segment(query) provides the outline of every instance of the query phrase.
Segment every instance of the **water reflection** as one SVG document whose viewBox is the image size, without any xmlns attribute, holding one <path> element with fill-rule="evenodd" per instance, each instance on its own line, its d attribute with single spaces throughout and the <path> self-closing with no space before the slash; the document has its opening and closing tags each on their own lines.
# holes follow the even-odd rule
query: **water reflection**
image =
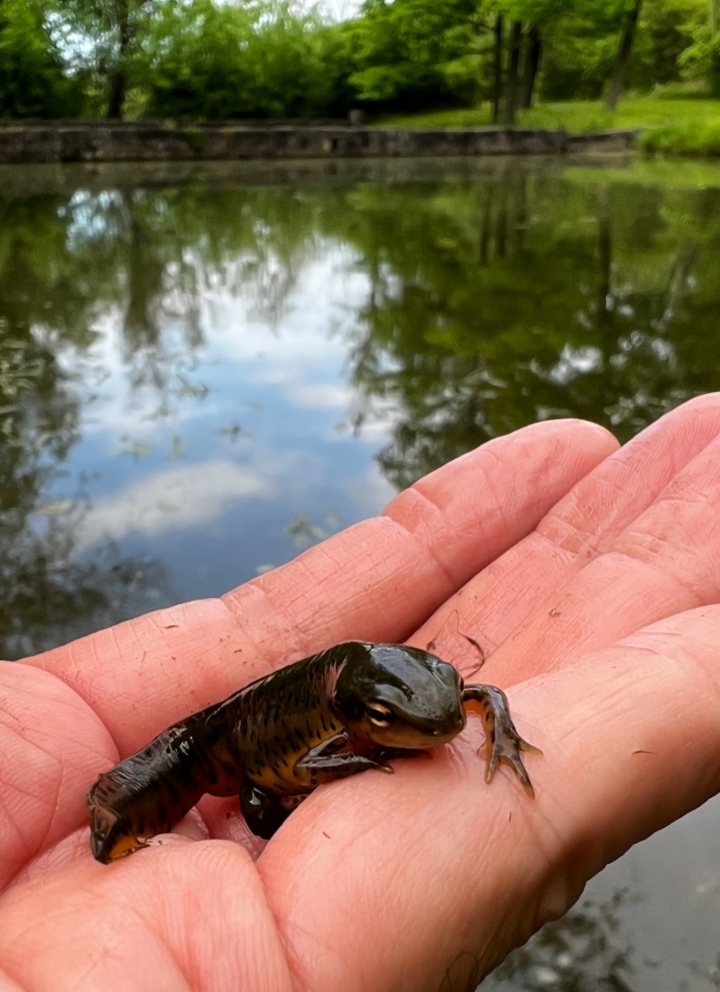
<svg viewBox="0 0 720 992">
<path fill-rule="evenodd" d="M 720 172 L 680 188 L 646 172 L 515 162 L 443 164 L 413 180 L 408 164 L 379 163 L 381 183 L 354 164 L 314 173 L 307 163 L 294 183 L 283 165 L 278 186 L 268 168 L 249 167 L 255 182 L 239 182 L 228 166 L 177 183 L 153 170 L 0 170 L 0 199 L 0 423 L 3 441 L 0 538 L 5 582 L 0 634 L 11 657 L 175 599 L 216 593 L 296 554 L 296 549 L 379 509 L 393 491 L 480 442 L 538 419 L 567 415 L 590 417 L 627 438 L 664 411 L 693 395 L 720 386 L 718 371 L 704 356 L 719 345 L 717 268 L 720 260 Z"/>
<path fill-rule="evenodd" d="M 634 955 L 627 939 L 624 918 L 632 905 L 638 901 L 625 887 L 616 891 L 606 903 L 588 899 L 557 922 L 548 924 L 523 947 L 515 950 L 482 986 L 483 992 L 513 992 L 518 989 L 539 992 L 633 992 Z"/>
<path fill-rule="evenodd" d="M 353 195 L 367 226 L 362 240 L 363 266 L 371 286 L 368 304 L 360 314 L 353 342 L 354 380 L 374 407 L 392 411 L 391 441 L 379 452 L 380 465 L 398 487 L 482 441 L 537 419 L 577 414 L 606 424 L 624 440 L 689 395 L 718 387 L 718 371 L 703 361 L 702 339 L 718 340 L 718 328 L 707 305 L 720 246 L 720 189 L 671 192 L 662 188 L 612 184 L 605 176 L 592 183 L 555 181 L 516 173 L 510 168 L 493 182 L 436 187 L 419 198 L 417 189 L 361 190 Z"/>
</svg>

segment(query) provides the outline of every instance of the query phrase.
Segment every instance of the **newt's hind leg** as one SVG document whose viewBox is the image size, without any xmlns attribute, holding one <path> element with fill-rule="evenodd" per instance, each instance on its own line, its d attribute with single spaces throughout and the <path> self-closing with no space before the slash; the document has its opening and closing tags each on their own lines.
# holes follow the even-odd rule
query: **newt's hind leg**
<svg viewBox="0 0 720 992">
<path fill-rule="evenodd" d="M 255 835 L 269 840 L 293 811 L 282 804 L 281 797 L 273 795 L 245 778 L 242 784 L 240 794 L 240 809 L 249 827 Z"/>
<path fill-rule="evenodd" d="M 489 685 L 468 685 L 463 689 L 461 697 L 463 704 L 476 703 L 481 707 L 486 738 L 483 746 L 478 753 L 485 752 L 487 763 L 485 780 L 490 783 L 500 763 L 505 762 L 510 766 L 531 796 L 534 796 L 534 791 L 520 754 L 521 751 L 542 754 L 540 750 L 523 739 L 515 727 L 510 714 L 507 698 L 501 689 Z"/>
</svg>

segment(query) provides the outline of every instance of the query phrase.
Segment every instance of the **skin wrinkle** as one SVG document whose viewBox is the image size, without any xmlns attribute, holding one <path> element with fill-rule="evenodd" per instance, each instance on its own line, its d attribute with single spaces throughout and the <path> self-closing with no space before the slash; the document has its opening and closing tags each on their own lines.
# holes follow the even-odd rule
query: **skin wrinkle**
<svg viewBox="0 0 720 992">
<path fill-rule="evenodd" d="M 172 963 L 178 976 L 182 979 L 183 984 L 183 988 L 182 992 L 193 992 L 193 987 L 181 964 L 180 960 L 171 940 L 163 940 L 160 934 L 153 928 L 151 923 L 143 918 L 143 922 L 154 935 L 156 939 L 156 945 L 161 948 Z"/>
<path fill-rule="evenodd" d="M 558 550 L 577 558 L 583 557 L 591 558 L 597 555 L 602 538 L 598 535 L 594 529 L 584 528 L 563 516 L 554 516 L 543 519 L 534 532 L 539 537 L 551 544 Z"/>
<path fill-rule="evenodd" d="M 289 582 L 292 589 L 297 590 L 298 598 L 306 587 L 327 584 L 329 577 L 327 570 L 316 563 L 334 554 L 336 547 L 341 552 L 339 557 L 347 569 L 348 557 L 348 547 L 353 539 L 356 546 L 353 552 L 353 567 L 361 575 L 372 574 L 381 563 L 386 567 L 388 552 L 396 559 L 402 557 L 403 546 L 384 547 L 384 555 L 380 556 L 381 538 L 385 523 L 384 516 L 377 516 L 360 522 L 306 551 L 297 558 L 283 566 L 252 580 L 251 585 L 265 589 L 285 589 L 285 583 Z M 303 624 L 302 617 L 297 617 L 295 623 Z M 298 579 L 294 574 L 301 569 L 301 574 Z M 387 574 L 383 569 L 381 574 L 384 579 Z M 336 562 L 338 558 L 330 557 L 331 561 Z M 313 616 L 314 611 L 310 611 L 309 617 Z"/>
<path fill-rule="evenodd" d="M 6 802 L 0 793 L 0 810 L 2 810 L 4 824 L 9 824 L 18 836 L 19 839 L 23 842 L 25 841 L 25 836 L 21 828 L 16 823 Z M 24 848 L 28 848 L 27 844 L 23 843 Z"/>
<path fill-rule="evenodd" d="M 28 992 L 28 991 L 26 986 L 21 986 L 0 971 L 0 992 Z"/>
<path fill-rule="evenodd" d="M 442 578 L 445 584 L 445 591 L 438 590 L 437 598 L 441 603 L 448 596 L 457 591 L 457 581 L 440 560 L 434 550 L 429 547 L 418 537 L 416 533 L 402 522 L 392 517 L 387 517 L 394 525 L 412 540 L 423 554 L 425 558 Z"/>
<path fill-rule="evenodd" d="M 398 524 L 425 547 L 429 548 L 432 543 L 445 543 L 428 539 L 434 532 L 439 534 L 434 526 L 436 519 L 442 522 L 444 535 L 451 541 L 456 540 L 457 531 L 451 527 L 451 523 L 444 512 L 435 501 L 415 487 L 411 488 L 394 499 L 384 512 L 384 517 Z M 467 569 L 458 567 L 459 575 L 453 575 L 450 570 L 451 565 L 443 563 L 443 570 L 453 588 L 463 582 Z M 400 519 L 404 516 L 411 518 L 412 522 L 406 522 Z M 425 508 L 429 508 L 432 521 L 428 519 Z"/>
<path fill-rule="evenodd" d="M 56 817 L 60 809 L 60 798 L 63 793 L 63 787 L 66 778 L 65 767 L 60 759 L 59 776 L 56 776 L 56 784 L 55 793 L 53 801 L 53 813 L 48 819 L 45 829 L 40 839 L 35 853 L 45 850 L 49 836 L 51 836 L 53 828 L 56 822 Z"/>
<path fill-rule="evenodd" d="M 268 588 L 257 583 L 254 587 L 260 589 L 273 611 L 273 616 L 281 620 L 284 627 L 287 631 L 288 639 L 293 646 L 292 650 L 284 652 L 287 656 L 289 664 L 293 654 L 299 652 L 298 658 L 305 657 L 317 650 L 313 645 L 314 629 L 308 632 L 298 620 L 293 618 L 293 610 L 295 603 L 293 598 L 288 600 L 288 609 L 281 608 L 276 601 L 274 588 Z M 307 570 L 301 556 L 292 563 L 295 568 L 303 572 L 305 578 L 309 581 L 315 579 Z M 303 584 L 302 580 L 295 580 L 294 585 L 297 590 L 296 601 L 301 601 L 304 597 Z M 321 547 L 321 553 L 327 557 L 327 550 Z"/>
<path fill-rule="evenodd" d="M 193 988 L 188 979 L 169 940 L 163 941 L 152 928 L 151 921 L 139 915 L 134 908 L 124 905 L 124 910 L 132 914 L 145 930 L 154 933 L 157 939 L 156 948 L 162 955 L 170 960 L 174 966 L 175 972 L 182 982 L 182 988 L 174 983 L 172 987 L 172 992 L 193 992 Z M 102 953 L 97 955 L 89 962 L 86 970 L 88 974 L 102 964 L 107 955 L 107 948 L 103 948 Z M 83 986 L 81 974 L 76 982 L 79 988 L 98 987 L 96 986 Z M 122 939 L 116 942 L 122 947 Z"/>
<path fill-rule="evenodd" d="M 294 947 L 285 932 L 278 914 L 268 894 L 259 864 L 262 853 L 259 859 L 253 863 L 253 867 L 258 877 L 259 883 L 263 893 L 264 907 L 273 924 L 275 936 L 279 945 L 282 950 L 286 973 L 290 986 L 289 992 L 311 992 L 310 988 L 303 985 L 296 973 L 299 969 L 299 965 L 296 959 Z"/>
<path fill-rule="evenodd" d="M 239 597 L 233 598 L 232 593 L 219 599 L 240 636 L 238 641 L 243 643 L 243 653 L 247 649 L 261 660 L 263 667 L 270 667 L 263 644 L 250 632 L 250 628 L 241 621 L 241 607 L 248 605 L 242 603 Z M 253 586 L 253 592 L 261 597 L 274 611 L 274 605 L 271 598 L 265 589 L 258 586 Z M 291 635 L 291 629 L 287 628 L 281 636 Z M 282 615 L 277 619 L 285 619 Z"/>
<path fill-rule="evenodd" d="M 512 533 L 512 529 L 507 527 L 508 520 L 505 508 L 511 500 L 508 496 L 515 496 L 518 491 L 513 478 L 504 480 L 506 488 L 501 494 L 497 479 L 503 479 L 503 461 L 490 445 L 486 453 L 493 462 L 492 466 L 481 465 L 482 477 L 480 481 L 483 489 L 492 495 L 491 510 L 484 512 L 482 519 L 475 518 L 474 525 L 484 532 L 488 530 L 495 530 L 500 523 L 502 531 Z M 539 482 L 547 479 L 549 473 L 535 472 L 534 479 Z M 528 486 L 522 486 L 522 497 L 518 502 L 527 504 Z M 477 485 L 476 490 L 480 490 L 481 486 Z M 549 458 L 544 464 L 549 464 Z M 541 479 L 544 473 L 545 479 Z"/>
<path fill-rule="evenodd" d="M 643 555 L 635 552 L 646 550 L 639 543 L 624 550 L 615 550 L 602 557 L 606 560 L 620 561 L 625 560 L 635 566 L 645 567 L 651 573 L 655 574 L 661 579 L 672 578 L 673 587 L 680 586 L 695 602 L 689 605 L 679 604 L 679 608 L 682 612 L 709 604 L 720 595 L 720 581 L 713 583 L 711 571 L 694 577 L 682 573 L 682 561 L 677 561 L 673 557 L 660 554 Z M 663 542 L 663 547 L 679 549 L 668 542 Z M 645 626 L 653 621 L 645 621 Z"/>
<path fill-rule="evenodd" d="M 627 647 L 632 653 L 647 656 L 654 666 L 652 671 L 633 671 L 629 674 L 641 684 L 647 683 L 647 697 L 651 698 L 660 680 L 670 682 L 673 689 L 663 691 L 662 700 L 672 706 L 672 700 L 676 693 L 686 691 L 688 686 L 692 686 L 693 692 L 705 702 L 714 696 L 718 705 L 716 709 L 720 717 L 720 686 L 716 676 L 710 674 L 716 670 L 715 662 L 710 659 L 704 660 L 702 656 L 704 647 L 711 654 L 714 650 L 714 645 L 693 639 L 700 651 L 688 649 L 686 634 L 682 643 L 682 660 L 666 652 L 660 653 L 644 644 L 639 648 L 637 643 L 644 633 L 639 631 L 629 637 L 619 640 L 612 648 L 586 654 L 581 665 L 570 665 L 568 669 L 577 671 L 585 668 L 606 665 L 608 657 L 614 658 Z M 620 709 L 627 694 L 627 686 L 624 682 L 611 696 L 605 693 L 604 700 L 612 707 L 615 698 L 614 708 Z M 676 615 L 658 622 L 644 629 L 655 635 L 664 636 L 665 624 L 677 619 Z M 685 617 L 698 611 L 690 610 L 678 616 Z M 576 736 L 582 737 L 582 731 L 576 727 Z M 565 736 L 563 743 L 567 744 L 573 740 Z M 604 760 L 605 753 L 597 756 L 596 760 Z M 694 670 L 688 673 L 689 664 Z M 701 692 L 699 682 L 704 683 Z"/>
<path fill-rule="evenodd" d="M 231 592 L 219 599 L 234 627 L 240 634 L 238 641 L 243 643 L 243 655 L 252 654 L 255 661 L 260 660 L 260 670 L 247 679 L 247 683 L 277 667 L 282 667 L 269 660 L 278 654 L 276 641 L 281 638 L 293 644 L 282 652 L 287 658 L 300 649 L 295 648 L 295 632 L 299 632 L 296 625 L 286 623 L 287 617 L 277 610 L 270 591 L 262 586 L 249 582 L 246 587 L 252 590 L 251 594 L 238 596 Z M 261 625 L 258 629 L 260 636 L 243 623 L 239 617 L 255 610 L 257 602 L 255 597 L 259 597 L 262 602 L 270 608 L 269 614 L 262 614 Z M 272 655 L 268 655 L 266 631 L 278 624 L 282 621 L 282 631 L 273 636 Z M 301 649 L 297 657 L 303 656 Z"/>
<path fill-rule="evenodd" d="M 171 948 L 169 941 L 163 942 L 159 940 L 156 943 L 160 944 L 165 957 L 169 958 L 175 967 L 175 971 L 182 981 L 182 990 L 175 983 L 170 990 L 169 986 L 166 992 L 193 992 L 193 988 L 180 965 L 176 955 Z M 104 952 L 100 954 L 97 954 L 88 961 L 86 966 L 81 974 L 76 977 L 77 988 L 97 988 L 98 986 L 88 986 L 83 979 L 89 976 L 98 968 L 105 956 Z"/>
<path fill-rule="evenodd" d="M 28 986 L 20 984 L 14 980 L 0 964 L 0 992 L 32 992 Z"/>
<path fill-rule="evenodd" d="M 416 646 L 426 647 L 429 638 L 439 641 L 454 624 L 460 638 L 443 645 L 440 654 L 459 668 L 462 674 L 481 672 L 496 650 L 508 636 L 507 630 L 516 630 L 538 606 L 529 603 L 521 610 L 520 604 L 525 603 L 523 581 L 524 569 L 529 560 L 534 564 L 536 556 L 543 559 L 546 588 L 560 587 L 575 564 L 570 558 L 572 553 L 560 550 L 547 538 L 534 531 L 491 562 L 463 587 L 460 593 L 446 602 L 409 640 Z M 484 654 L 482 665 L 478 670 L 478 657 L 462 636 L 461 632 L 475 637 L 481 644 Z M 549 576 L 551 563 L 536 542 L 548 545 L 560 574 Z M 516 593 L 512 605 L 506 602 L 504 592 L 508 586 L 514 586 Z"/>
<path fill-rule="evenodd" d="M 695 674 L 692 680 L 693 686 L 698 680 L 698 675 L 702 676 L 705 686 L 702 695 L 709 697 L 715 696 L 720 713 L 720 684 L 714 674 L 717 665 L 716 661 L 704 657 L 702 650 L 699 654 L 688 651 L 686 634 L 682 639 L 682 662 L 667 652 L 660 653 L 655 649 L 644 646 L 638 647 L 639 632 L 619 642 L 619 648 L 626 646 L 639 653 L 642 649 L 651 653 L 656 662 L 660 662 L 676 673 L 677 678 L 681 683 L 687 681 L 686 665 L 691 664 L 695 666 Z M 672 628 L 675 615 L 654 625 L 652 633 L 667 639 L 667 635 L 679 636 Z M 716 645 L 707 642 L 694 638 L 698 647 L 708 649 L 711 653 Z M 705 616 L 699 610 L 685 612 L 694 612 L 701 616 Z"/>
</svg>

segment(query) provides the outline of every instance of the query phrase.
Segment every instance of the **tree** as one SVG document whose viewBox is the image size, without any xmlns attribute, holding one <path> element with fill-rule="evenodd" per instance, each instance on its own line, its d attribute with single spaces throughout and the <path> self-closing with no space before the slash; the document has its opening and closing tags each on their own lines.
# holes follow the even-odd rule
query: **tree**
<svg viewBox="0 0 720 992">
<path fill-rule="evenodd" d="M 535 85 L 540 65 L 542 49 L 542 39 L 539 24 L 533 23 L 528 28 L 527 35 L 521 99 L 520 107 L 527 109 L 532 106 Z"/>
<path fill-rule="evenodd" d="M 71 116 L 81 111 L 82 92 L 80 80 L 66 77 L 62 58 L 48 31 L 41 6 L 31 0 L 0 0 L 0 117 L 38 117 Z"/>
<path fill-rule="evenodd" d="M 605 99 L 606 106 L 610 110 L 614 110 L 622 93 L 625 77 L 635 38 L 643 0 L 632 0 L 632 5 L 627 11 L 624 19 L 618 52 L 610 84 Z"/>
<path fill-rule="evenodd" d="M 346 83 L 351 64 L 346 25 L 325 26 L 315 14 L 296 13 L 286 0 L 255 6 L 218 5 L 211 0 L 196 0 L 182 5 L 164 0 L 154 8 L 154 15 L 134 50 L 134 74 L 147 96 L 147 112 L 153 116 L 200 118 L 320 116 L 335 105 L 343 113 L 351 99 Z"/>
<path fill-rule="evenodd" d="M 505 123 L 511 125 L 515 123 L 515 117 L 518 94 L 518 74 L 523 36 L 522 21 L 514 20 L 511 26 L 509 45 L 508 73 L 505 109 Z"/>
<path fill-rule="evenodd" d="M 119 119 L 123 117 L 126 99 L 131 80 L 130 75 L 134 44 L 147 30 L 157 2 L 153 0 L 55 0 L 56 9 L 60 22 L 57 32 L 65 37 L 65 43 L 74 53 L 75 68 L 83 70 L 94 77 L 97 88 L 104 93 L 105 117 Z"/>
<path fill-rule="evenodd" d="M 360 102 L 372 101 L 384 107 L 398 109 L 418 109 L 424 106 L 471 102 L 475 96 L 482 57 L 478 47 L 478 29 L 483 32 L 485 22 L 478 12 L 477 0 L 449 0 L 440 4 L 433 0 L 395 0 L 391 4 L 381 0 L 366 0 L 360 17 L 353 25 L 355 70 L 350 77 Z"/>
<path fill-rule="evenodd" d="M 495 18 L 493 58 L 493 119 L 496 123 L 502 117 L 506 124 L 513 125 L 517 109 L 531 107 L 537 80 L 543 46 L 543 32 L 554 27 L 560 18 L 568 13 L 568 5 L 556 0 L 494 0 Z M 503 30 L 505 21 L 511 24 L 509 34 Z M 501 103 L 504 96 L 504 106 L 501 113 Z"/>
<path fill-rule="evenodd" d="M 500 12 L 495 17 L 494 36 L 493 61 L 494 66 L 493 81 L 493 93 L 492 97 L 493 103 L 492 117 L 493 123 L 498 123 L 500 114 L 500 105 L 502 96 L 503 76 L 503 17 Z"/>
</svg>

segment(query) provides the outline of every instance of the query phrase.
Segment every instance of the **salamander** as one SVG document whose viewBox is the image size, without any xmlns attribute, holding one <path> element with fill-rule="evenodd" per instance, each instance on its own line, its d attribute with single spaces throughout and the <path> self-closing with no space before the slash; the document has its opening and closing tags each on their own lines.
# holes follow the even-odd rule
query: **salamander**
<svg viewBox="0 0 720 992">
<path fill-rule="evenodd" d="M 533 790 L 519 752 L 538 751 L 517 734 L 503 690 L 489 685 L 466 685 L 456 668 L 420 648 L 349 641 L 289 665 L 259 679 L 225 699 L 169 727 L 145 747 L 98 777 L 85 798 L 91 822 L 91 854 L 105 865 L 144 847 L 152 836 L 170 830 L 206 793 L 217 796 L 239 795 L 241 809 L 253 833 L 269 839 L 303 798 L 319 786 L 372 768 L 391 773 L 390 759 L 414 756 L 453 740 L 465 727 L 467 704 L 477 704 L 482 711 L 485 733 L 486 781 L 490 782 L 501 761 L 509 765 L 531 796 Z"/>
</svg>

